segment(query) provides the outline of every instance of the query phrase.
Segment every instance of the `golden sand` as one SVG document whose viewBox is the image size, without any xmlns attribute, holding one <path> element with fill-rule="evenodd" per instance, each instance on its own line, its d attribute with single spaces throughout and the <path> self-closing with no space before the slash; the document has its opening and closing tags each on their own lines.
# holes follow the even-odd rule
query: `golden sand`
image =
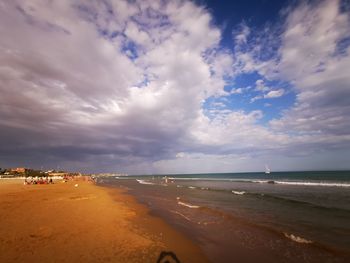
<svg viewBox="0 0 350 263">
<path fill-rule="evenodd" d="M 132 262 L 156 262 L 162 251 L 173 251 L 181 262 L 207 262 L 199 248 L 160 219 L 149 215 L 147 208 L 139 204 L 135 200 L 120 189 L 113 189 L 96 186 L 91 182 L 81 181 L 57 182 L 52 185 L 23 185 L 23 180 L 0 180 L 0 262 Z"/>
</svg>

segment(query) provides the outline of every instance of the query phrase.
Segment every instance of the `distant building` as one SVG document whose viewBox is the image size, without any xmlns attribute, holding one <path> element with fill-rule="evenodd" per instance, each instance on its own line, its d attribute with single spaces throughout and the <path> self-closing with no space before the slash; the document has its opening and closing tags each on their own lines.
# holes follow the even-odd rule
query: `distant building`
<svg viewBox="0 0 350 263">
<path fill-rule="evenodd" d="M 12 168 L 11 167 L 10 172 L 15 173 L 24 174 L 25 173 L 27 169 L 23 167 L 19 167 L 17 168 Z"/>
</svg>

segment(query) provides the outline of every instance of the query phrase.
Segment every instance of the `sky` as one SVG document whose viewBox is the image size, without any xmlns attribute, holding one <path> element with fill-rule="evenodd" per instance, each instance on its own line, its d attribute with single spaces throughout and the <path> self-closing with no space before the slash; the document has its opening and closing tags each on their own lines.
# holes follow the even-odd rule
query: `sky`
<svg viewBox="0 0 350 263">
<path fill-rule="evenodd" d="M 24 167 L 90 172 L 121 172 L 133 174 L 236 172 L 263 171 L 266 163 L 274 171 L 303 170 L 329 170 L 350 169 L 350 1 L 273 1 L 261 0 L 251 1 L 113 0 L 88 1 L 70 0 L 0 0 L 0 167 Z"/>
</svg>

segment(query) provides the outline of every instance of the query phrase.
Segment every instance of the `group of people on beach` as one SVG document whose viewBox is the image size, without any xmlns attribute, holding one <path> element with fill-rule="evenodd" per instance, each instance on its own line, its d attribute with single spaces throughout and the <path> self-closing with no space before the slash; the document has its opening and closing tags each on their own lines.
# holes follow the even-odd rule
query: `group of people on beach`
<svg viewBox="0 0 350 263">
<path fill-rule="evenodd" d="M 24 180 L 24 185 L 42 184 L 52 184 L 54 183 L 51 177 L 50 179 L 47 177 L 26 177 Z"/>
</svg>

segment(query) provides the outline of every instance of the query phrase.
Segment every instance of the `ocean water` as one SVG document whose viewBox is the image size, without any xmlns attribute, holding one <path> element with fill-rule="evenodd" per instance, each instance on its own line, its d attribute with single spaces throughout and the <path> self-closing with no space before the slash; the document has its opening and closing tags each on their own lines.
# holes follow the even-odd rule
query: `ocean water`
<svg viewBox="0 0 350 263">
<path fill-rule="evenodd" d="M 100 179 L 99 183 L 115 187 L 124 187 L 140 201 L 147 205 L 153 213 L 164 218 L 169 223 L 187 235 L 200 245 L 209 258 L 214 262 L 232 262 L 232 257 L 241 258 L 250 255 L 253 262 L 255 257 L 248 251 L 254 251 L 256 257 L 267 261 L 282 262 L 349 262 L 350 248 L 350 171 L 328 171 L 326 172 L 275 172 L 269 173 L 193 174 L 143 176 L 112 177 Z M 237 256 L 237 250 L 242 254 Z"/>
</svg>

